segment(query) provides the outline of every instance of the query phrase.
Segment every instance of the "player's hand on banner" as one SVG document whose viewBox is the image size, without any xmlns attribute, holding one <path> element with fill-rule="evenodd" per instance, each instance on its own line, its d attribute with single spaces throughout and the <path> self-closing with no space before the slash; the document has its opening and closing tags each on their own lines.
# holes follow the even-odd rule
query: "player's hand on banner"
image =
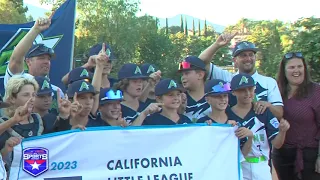
<svg viewBox="0 0 320 180">
<path fill-rule="evenodd" d="M 161 105 L 162 107 L 163 103 L 152 103 L 141 113 L 144 113 L 147 117 L 147 115 L 155 113 L 161 111 Z"/>
<path fill-rule="evenodd" d="M 61 98 L 60 93 L 60 91 L 57 91 L 57 100 L 59 113 L 59 117 L 63 118 L 61 119 L 65 119 L 69 118 L 71 110 L 71 103 L 68 99 L 67 93 L 66 95 L 65 93 L 64 98 Z"/>
<path fill-rule="evenodd" d="M 286 120 L 282 118 L 280 121 L 279 127 L 279 131 L 282 132 L 287 132 L 285 131 L 289 130 L 290 126 L 289 122 Z"/>
<path fill-rule="evenodd" d="M 6 152 L 12 152 L 14 147 L 15 146 L 21 143 L 21 138 L 17 137 L 11 137 L 7 140 L 6 140 L 4 149 L 5 149 Z"/>
<path fill-rule="evenodd" d="M 213 122 L 211 121 L 213 120 L 209 120 L 205 121 L 206 124 L 210 126 L 211 126 Z"/>
<path fill-rule="evenodd" d="M 86 130 L 86 127 L 82 125 L 78 124 L 76 125 L 71 127 L 71 129 L 75 129 Z"/>
<path fill-rule="evenodd" d="M 238 33 L 236 32 L 234 33 L 224 33 L 219 36 L 215 43 L 217 45 L 220 47 L 222 47 L 228 45 L 231 41 Z"/>
<path fill-rule="evenodd" d="M 238 123 L 234 120 L 229 120 L 228 119 L 227 124 L 233 125 L 231 126 L 236 126 L 237 124 Z"/>
<path fill-rule="evenodd" d="M 254 110 L 256 114 L 263 114 L 267 108 L 269 108 L 271 105 L 271 103 L 264 101 L 258 101 L 254 103 Z"/>
<path fill-rule="evenodd" d="M 240 139 L 242 139 L 246 137 L 253 137 L 253 133 L 250 129 L 243 127 L 238 128 L 235 132 L 235 135 Z"/>
<path fill-rule="evenodd" d="M 32 112 L 33 110 L 35 98 L 33 97 L 31 97 L 25 104 L 24 106 L 21 106 L 17 108 L 13 117 L 13 118 L 16 122 L 17 123 L 18 123 L 24 120 L 28 119 L 28 118 Z"/>
<path fill-rule="evenodd" d="M 82 111 L 83 107 L 78 101 L 77 98 L 77 93 L 75 93 L 73 98 L 73 102 L 71 104 L 71 110 L 70 114 L 72 120 L 73 119 Z"/>
</svg>

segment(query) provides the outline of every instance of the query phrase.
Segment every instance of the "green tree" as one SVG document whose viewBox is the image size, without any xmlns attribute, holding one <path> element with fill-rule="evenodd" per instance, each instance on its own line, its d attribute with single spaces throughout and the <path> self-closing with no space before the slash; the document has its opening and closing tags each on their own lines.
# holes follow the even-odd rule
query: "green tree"
<svg viewBox="0 0 320 180">
<path fill-rule="evenodd" d="M 192 30 L 194 37 L 196 35 L 195 24 L 194 20 L 193 18 L 192 25 Z"/>
<path fill-rule="evenodd" d="M 23 1 L 21 0 L 0 0 L 0 23 L 5 24 L 12 24 L 23 23 L 27 22 L 27 17 L 26 19 L 25 13 L 28 9 L 27 8 L 23 6 Z"/>
<path fill-rule="evenodd" d="M 187 18 L 185 16 L 185 28 L 184 32 L 187 37 L 188 35 L 188 29 L 187 22 Z"/>
<path fill-rule="evenodd" d="M 309 18 L 302 18 L 292 25 L 291 30 L 292 28 L 291 38 L 293 43 L 292 44 L 291 49 L 288 49 L 288 51 L 302 52 L 309 65 L 310 73 L 314 81 L 319 82 L 320 82 L 320 47 L 320 18 L 311 17 Z"/>
<path fill-rule="evenodd" d="M 184 31 L 184 27 L 183 16 L 181 15 L 180 19 L 181 23 L 181 27 L 179 28 L 181 28 L 180 32 L 183 33 Z"/>
</svg>

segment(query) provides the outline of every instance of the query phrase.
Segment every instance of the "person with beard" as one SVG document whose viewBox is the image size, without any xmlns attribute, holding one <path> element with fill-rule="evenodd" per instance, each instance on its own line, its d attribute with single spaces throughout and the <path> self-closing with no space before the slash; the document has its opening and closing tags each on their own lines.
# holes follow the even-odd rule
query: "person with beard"
<svg viewBox="0 0 320 180">
<path fill-rule="evenodd" d="M 91 119 L 89 121 L 87 125 L 87 127 L 108 126 L 120 126 L 124 127 L 128 125 L 127 124 L 126 121 L 122 118 L 121 107 L 121 102 L 123 99 L 123 95 L 121 91 L 119 90 L 114 90 L 110 88 L 104 88 L 100 90 L 99 112 L 96 119 L 95 120 Z"/>
<path fill-rule="evenodd" d="M 61 123 L 65 123 L 69 122 L 69 117 L 70 113 L 71 103 L 66 97 L 62 99 L 60 97 L 59 99 L 60 95 L 58 91 L 58 108 L 59 112 L 58 116 L 54 113 L 50 113 L 49 111 L 52 101 L 52 95 L 53 91 L 52 86 L 49 79 L 45 77 L 39 76 L 38 76 L 34 78 L 37 82 L 39 86 L 39 88 L 36 94 L 33 111 L 34 113 L 38 113 L 41 117 L 43 121 L 43 123 L 44 129 L 43 134 L 51 133 L 59 131 L 59 127 L 56 127 Z M 65 122 L 60 122 L 62 121 L 67 121 Z"/>
<path fill-rule="evenodd" d="M 206 101 L 204 95 L 204 89 L 206 77 L 206 72 L 205 65 L 203 61 L 197 57 L 194 56 L 190 56 L 186 58 L 180 63 L 179 64 L 179 68 L 178 72 L 182 74 L 181 80 L 182 82 L 183 87 L 187 90 L 186 95 L 187 99 L 186 101 L 187 105 L 185 109 L 185 115 L 195 123 L 196 122 L 202 117 L 203 117 L 210 108 L 209 104 Z"/>
<path fill-rule="evenodd" d="M 115 59 L 116 61 L 116 59 L 109 44 L 105 43 L 100 43 L 91 47 L 89 51 L 89 57 L 87 63 L 86 63 L 80 67 L 87 69 L 88 72 L 89 70 L 89 75 L 95 72 L 96 65 L 97 63 L 97 59 L 102 49 L 105 49 L 106 54 L 108 57 L 105 64 L 104 63 L 103 69 L 101 85 L 102 88 L 106 88 L 113 87 L 113 86 L 117 81 L 117 79 L 110 77 L 110 73 L 112 69 L 112 64 Z M 67 84 L 71 82 L 70 78 L 74 79 L 68 75 L 70 74 L 68 72 L 62 79 L 62 83 Z"/>
<path fill-rule="evenodd" d="M 165 79 L 161 81 L 156 85 L 155 89 L 156 101 L 163 104 L 162 106 L 162 110 L 153 114 L 149 116 L 144 120 L 143 125 L 166 125 L 187 124 L 191 124 L 192 122 L 187 116 L 183 115 L 178 112 L 181 105 L 181 93 L 185 91 L 184 90 L 181 86 L 180 88 L 177 83 L 172 79 Z"/>
<path fill-rule="evenodd" d="M 224 46 L 228 45 L 233 38 L 236 34 L 223 34 L 219 36 L 215 43 L 214 43 L 199 55 L 199 58 L 206 64 L 206 68 L 208 73 L 208 79 L 219 79 L 223 80 L 227 82 L 231 82 L 232 77 L 237 74 L 242 73 L 250 74 L 255 81 L 256 85 L 255 94 L 256 92 L 256 97 L 254 100 L 254 108 L 257 114 L 262 114 L 268 108 L 278 119 L 281 119 L 283 115 L 283 104 L 281 96 L 276 82 L 273 78 L 261 75 L 257 71 L 255 67 L 256 59 L 256 53 L 258 50 L 253 43 L 247 41 L 243 41 L 236 44 L 233 50 L 232 54 L 234 62 L 238 68 L 238 72 L 234 74 L 215 65 L 211 62 L 214 55 L 218 50 Z M 236 104 L 236 99 L 233 95 L 228 103 L 232 106 Z"/>
<path fill-rule="evenodd" d="M 38 44 L 32 45 L 38 35 L 43 31 L 49 28 L 51 22 L 51 18 L 47 19 L 39 18 L 35 23 L 33 27 L 28 32 L 21 40 L 14 49 L 10 58 L 9 64 L 8 64 L 4 79 L 4 86 L 6 89 L 9 79 L 14 75 L 21 75 L 27 78 L 33 78 L 33 76 L 48 76 L 50 69 L 51 60 L 55 55 L 53 49 L 47 47 L 43 44 Z M 53 93 L 54 97 L 53 98 L 53 102 L 50 111 L 58 114 L 57 109 L 57 104 L 56 100 L 57 100 L 56 92 L 58 91 L 63 92 L 57 86 L 51 85 L 55 93 Z M 28 73 L 24 72 L 24 59 L 28 67 Z M 61 92 L 60 95 L 64 95 Z"/>
<path fill-rule="evenodd" d="M 288 119 L 291 126 L 286 135 L 286 138 L 283 146 L 279 149 L 273 149 L 272 153 L 272 157 L 274 165 L 280 180 L 295 180 L 299 179 L 304 180 L 320 180 L 320 85 L 316 83 L 312 82 L 306 61 L 302 53 L 300 52 L 289 52 L 284 55 L 279 67 L 277 80 L 284 103 L 284 118 Z"/>
<path fill-rule="evenodd" d="M 243 178 L 246 180 L 272 180 L 270 168 L 268 162 L 270 158 L 270 149 L 271 144 L 274 148 L 280 149 L 285 139 L 286 133 L 290 126 L 287 120 L 283 119 L 279 122 L 268 109 L 262 114 L 256 114 L 253 108 L 253 101 L 255 94 L 255 83 L 252 77 L 247 74 L 241 73 L 234 76 L 231 81 L 231 87 L 232 93 L 237 99 L 237 104 L 230 108 L 227 112 L 229 119 L 234 120 L 239 123 L 241 127 L 245 127 L 249 129 L 253 132 L 254 138 L 253 136 L 252 148 L 248 155 L 245 157 L 245 161 L 241 163 L 243 174 Z"/>
<path fill-rule="evenodd" d="M 140 126 L 148 115 L 161 110 L 161 103 L 152 103 L 146 107 L 146 105 L 140 101 L 139 102 L 139 98 L 143 92 L 143 80 L 150 78 L 142 74 L 141 70 L 138 65 L 129 63 L 122 66 L 119 71 L 118 76 L 119 82 L 116 84 L 114 89 L 120 90 L 123 92 L 124 100 L 121 104 L 122 115 L 125 121 L 130 125 Z"/>
</svg>

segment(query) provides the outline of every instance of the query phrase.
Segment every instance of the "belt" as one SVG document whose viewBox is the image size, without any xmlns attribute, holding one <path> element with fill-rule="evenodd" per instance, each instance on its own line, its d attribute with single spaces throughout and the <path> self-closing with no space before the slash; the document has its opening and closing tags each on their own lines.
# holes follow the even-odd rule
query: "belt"
<svg viewBox="0 0 320 180">
<path fill-rule="evenodd" d="M 244 158 L 246 159 L 246 162 L 253 163 L 257 163 L 268 160 L 265 158 L 267 157 L 261 156 L 259 157 L 248 157 Z"/>
</svg>

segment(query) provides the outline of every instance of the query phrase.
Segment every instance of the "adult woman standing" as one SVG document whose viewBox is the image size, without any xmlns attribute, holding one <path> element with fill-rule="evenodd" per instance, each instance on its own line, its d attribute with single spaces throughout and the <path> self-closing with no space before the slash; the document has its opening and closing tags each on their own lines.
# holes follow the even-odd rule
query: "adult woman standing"
<svg viewBox="0 0 320 180">
<path fill-rule="evenodd" d="M 274 149 L 272 155 L 274 165 L 280 180 L 293 180 L 297 179 L 308 180 L 320 180 L 320 149 L 319 145 L 320 135 L 320 86 L 317 84 L 311 81 L 306 62 L 301 52 L 292 52 L 284 55 L 284 56 L 281 62 L 277 80 L 284 104 L 284 119 L 288 120 L 291 126 L 287 133 L 284 145 L 279 149 Z"/>
</svg>

